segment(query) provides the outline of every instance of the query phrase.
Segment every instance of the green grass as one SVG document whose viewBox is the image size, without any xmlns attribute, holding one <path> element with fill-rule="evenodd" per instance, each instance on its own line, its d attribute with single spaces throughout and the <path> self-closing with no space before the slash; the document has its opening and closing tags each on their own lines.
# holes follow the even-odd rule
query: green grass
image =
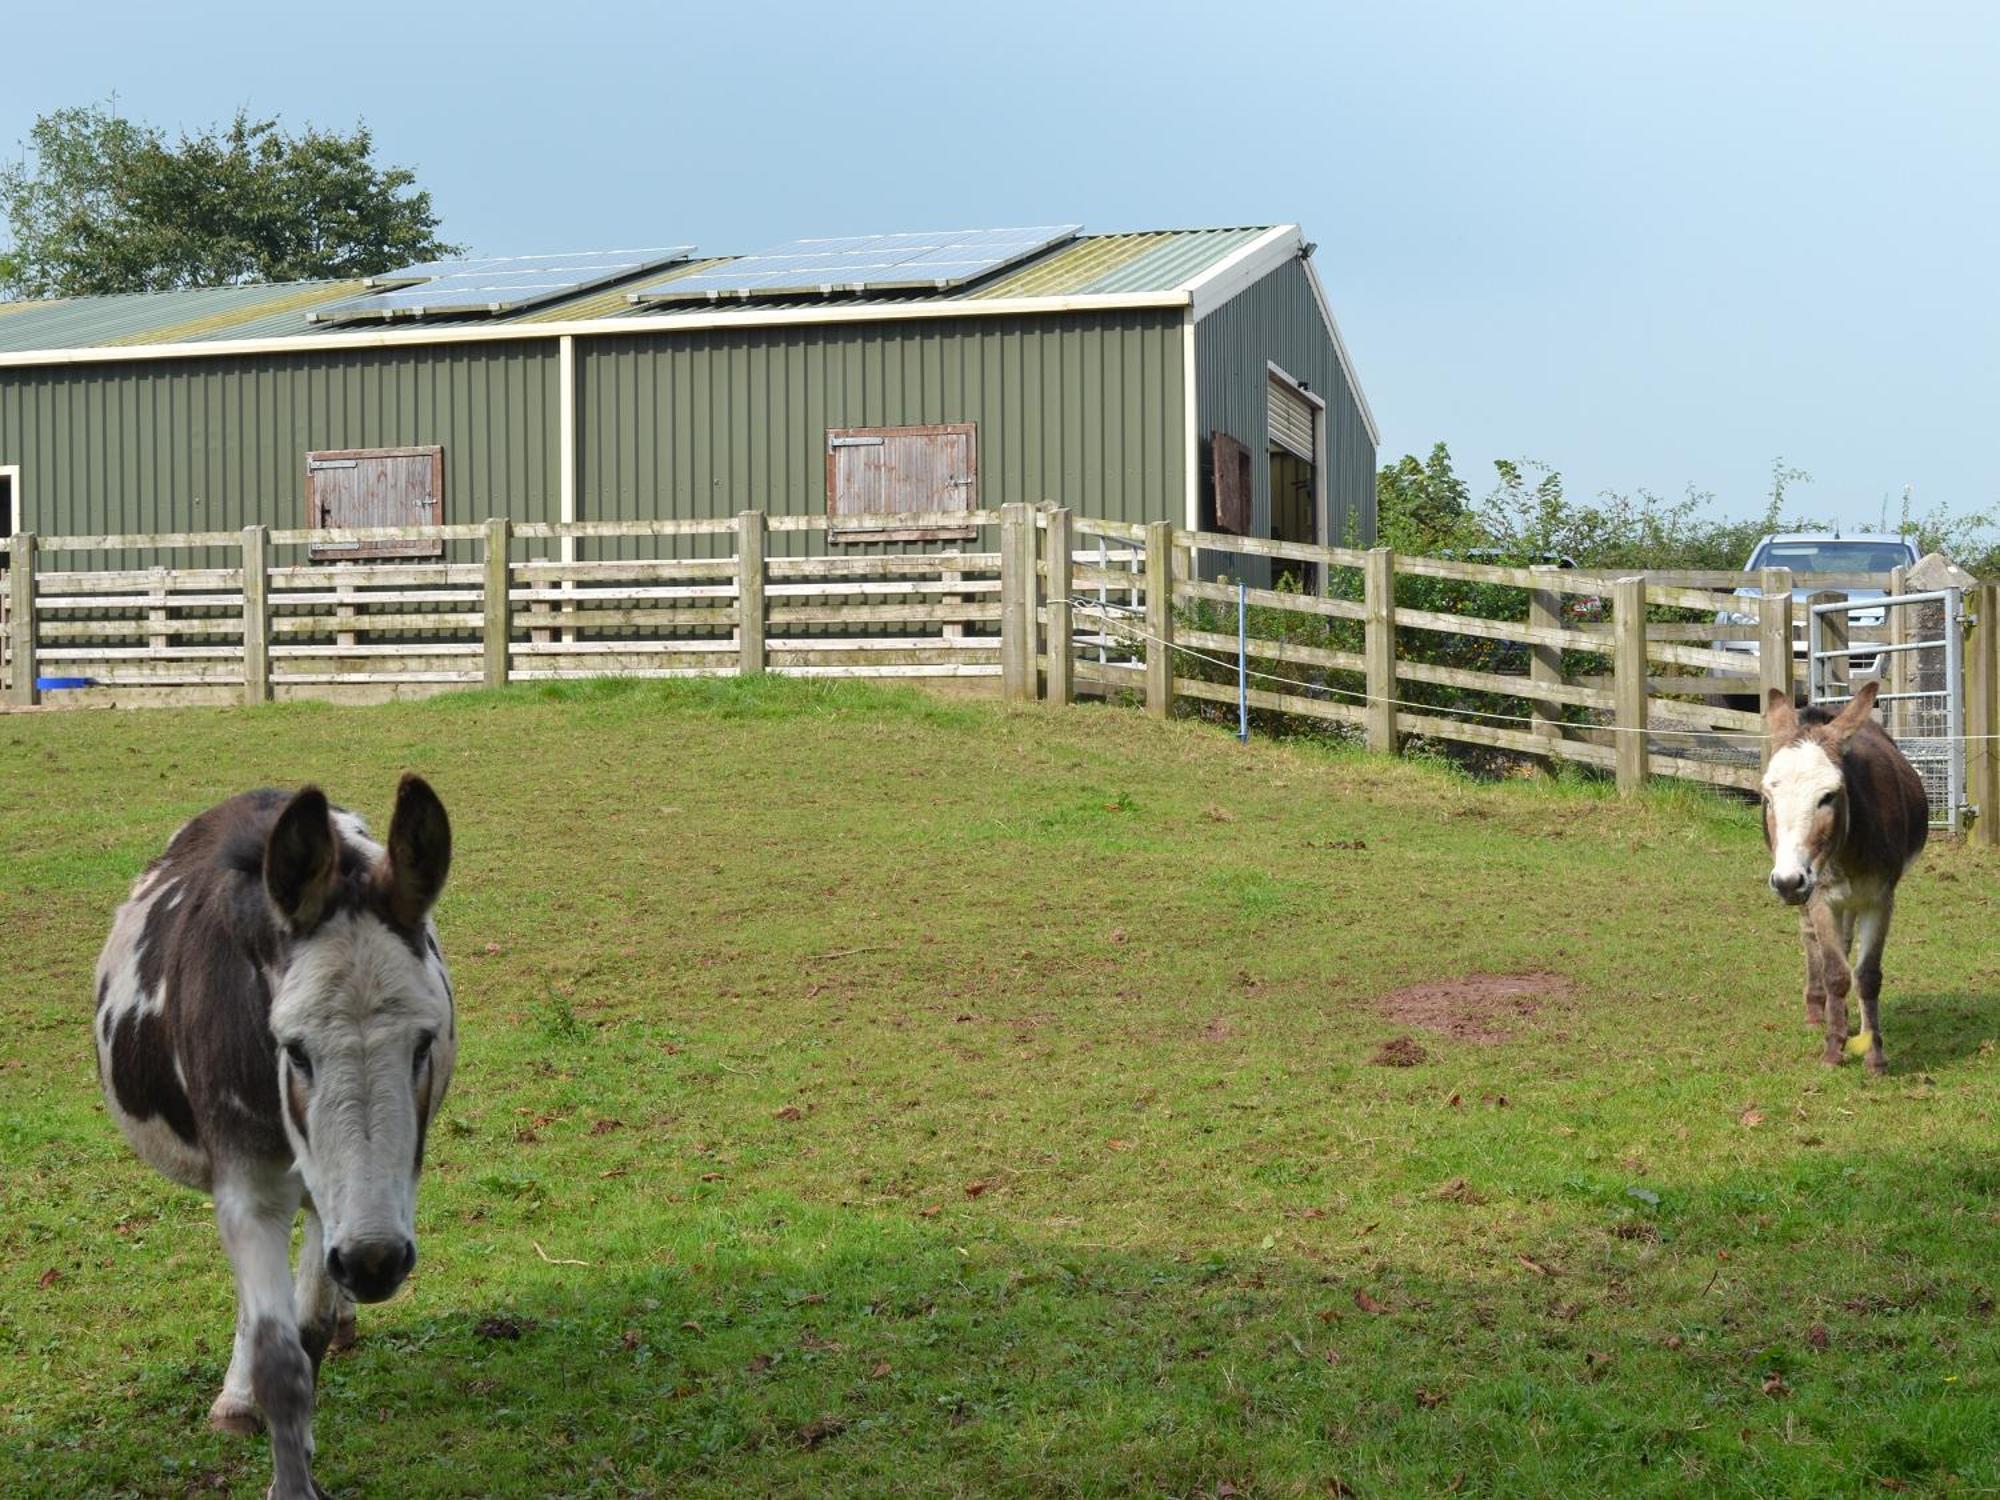
<svg viewBox="0 0 2000 1500">
<path fill-rule="evenodd" d="M 426 771 L 453 811 L 459 858 L 439 918 L 460 993 L 463 1047 L 420 1200 L 421 1267 L 404 1295 L 362 1313 L 362 1344 L 326 1365 L 318 1424 L 321 1481 L 338 1495 L 1197 1495 L 1990 1493 L 2000 1487 L 2000 1166 L 1993 858 L 1935 848 L 1906 884 L 1887 961 L 1888 1079 L 1824 1070 L 1801 1016 L 1795 927 L 1764 891 L 1761 841 L 1744 808 L 1686 790 L 1623 803 L 1588 782 L 1474 784 L 1441 768 L 1261 742 L 1112 709 L 1014 710 L 882 690 L 773 682 L 519 690 L 387 707 L 0 717 L 0 932 L 0 1494 L 261 1494 L 268 1450 L 203 1426 L 228 1353 L 232 1294 L 205 1203 L 139 1165 L 102 1114 L 89 1053 L 90 965 L 124 885 L 186 815 L 243 786 L 313 779 L 380 820 L 400 770 Z M 1430 1060 L 1404 1069 L 1367 1061 L 1401 1027 L 1377 1003 L 1398 987 L 1467 973 L 1545 970 L 1573 988 L 1491 1046 L 1415 1032 Z"/>
</svg>

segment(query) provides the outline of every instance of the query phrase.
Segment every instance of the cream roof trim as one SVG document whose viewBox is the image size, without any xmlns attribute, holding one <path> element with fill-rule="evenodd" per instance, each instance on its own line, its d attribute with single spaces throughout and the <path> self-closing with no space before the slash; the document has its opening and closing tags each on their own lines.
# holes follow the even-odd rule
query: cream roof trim
<svg viewBox="0 0 2000 1500">
<path fill-rule="evenodd" d="M 746 309 L 704 314 L 607 318 L 536 323 L 459 324 L 417 329 L 161 344 L 113 345 L 0 354 L 0 369 L 272 354 L 292 355 L 390 347 L 605 336 L 655 335 L 743 328 L 1047 314 L 1153 308 L 1184 308 L 1192 296 L 1186 284 L 1171 291 L 879 304 L 842 304 L 818 308 Z"/>
</svg>

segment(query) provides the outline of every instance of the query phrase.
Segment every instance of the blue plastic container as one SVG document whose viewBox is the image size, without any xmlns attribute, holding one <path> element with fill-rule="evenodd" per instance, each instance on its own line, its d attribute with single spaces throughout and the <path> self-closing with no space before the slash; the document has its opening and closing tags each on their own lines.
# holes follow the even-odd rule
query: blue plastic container
<svg viewBox="0 0 2000 1500">
<path fill-rule="evenodd" d="M 50 677 L 37 677 L 36 682 L 37 689 L 45 691 L 86 688 L 94 685 L 94 679 L 86 677 Z"/>
</svg>

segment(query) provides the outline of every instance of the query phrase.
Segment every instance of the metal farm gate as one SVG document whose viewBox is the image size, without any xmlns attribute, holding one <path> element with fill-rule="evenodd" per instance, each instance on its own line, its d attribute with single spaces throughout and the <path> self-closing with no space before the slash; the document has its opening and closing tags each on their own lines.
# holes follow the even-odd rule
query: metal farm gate
<svg viewBox="0 0 2000 1500">
<path fill-rule="evenodd" d="M 1808 614 L 1808 702 L 1831 707 L 1850 701 L 1859 682 L 1878 677 L 1881 721 L 1924 782 L 1932 826 L 1956 832 L 1965 826 L 1970 803 L 1966 770 L 1965 680 L 1963 649 L 1967 618 L 1960 588 L 1871 598 L 1810 603 Z M 1854 645 L 1850 628 L 1863 615 L 1877 616 L 1884 629 L 1868 632 L 1882 639 Z"/>
</svg>

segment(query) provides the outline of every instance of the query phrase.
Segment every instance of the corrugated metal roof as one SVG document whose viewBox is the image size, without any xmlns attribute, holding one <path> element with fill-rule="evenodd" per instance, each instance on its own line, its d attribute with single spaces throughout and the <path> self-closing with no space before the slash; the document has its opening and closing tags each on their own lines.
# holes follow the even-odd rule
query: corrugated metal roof
<svg viewBox="0 0 2000 1500">
<path fill-rule="evenodd" d="M 358 281 L 346 280 L 169 291 L 31 302 L 0 302 L 0 354 L 150 344 L 299 337 L 302 341 L 332 330 L 309 320 L 312 310 L 365 290 Z M 1267 231 L 1262 227 L 1175 230 L 1080 236 L 986 282 L 931 297 L 838 299 L 845 305 L 895 307 L 921 303 L 1128 293 L 1171 292 Z M 527 324 L 614 317 L 631 319 L 636 326 L 719 310 L 715 305 L 683 305 L 672 309 L 635 307 L 626 300 L 629 290 L 661 279 L 651 275 L 502 318 L 454 318 L 395 325 L 406 330 L 470 323 Z M 823 307 L 827 298 L 720 304 L 720 310 Z M 717 257 L 676 268 L 681 275 L 726 264 L 732 257 Z"/>
<path fill-rule="evenodd" d="M 1163 231 L 1083 237 L 1001 277 L 959 295 L 969 299 L 1168 291 L 1176 288 L 1267 231 L 1267 226 L 1225 229 Z"/>
</svg>

